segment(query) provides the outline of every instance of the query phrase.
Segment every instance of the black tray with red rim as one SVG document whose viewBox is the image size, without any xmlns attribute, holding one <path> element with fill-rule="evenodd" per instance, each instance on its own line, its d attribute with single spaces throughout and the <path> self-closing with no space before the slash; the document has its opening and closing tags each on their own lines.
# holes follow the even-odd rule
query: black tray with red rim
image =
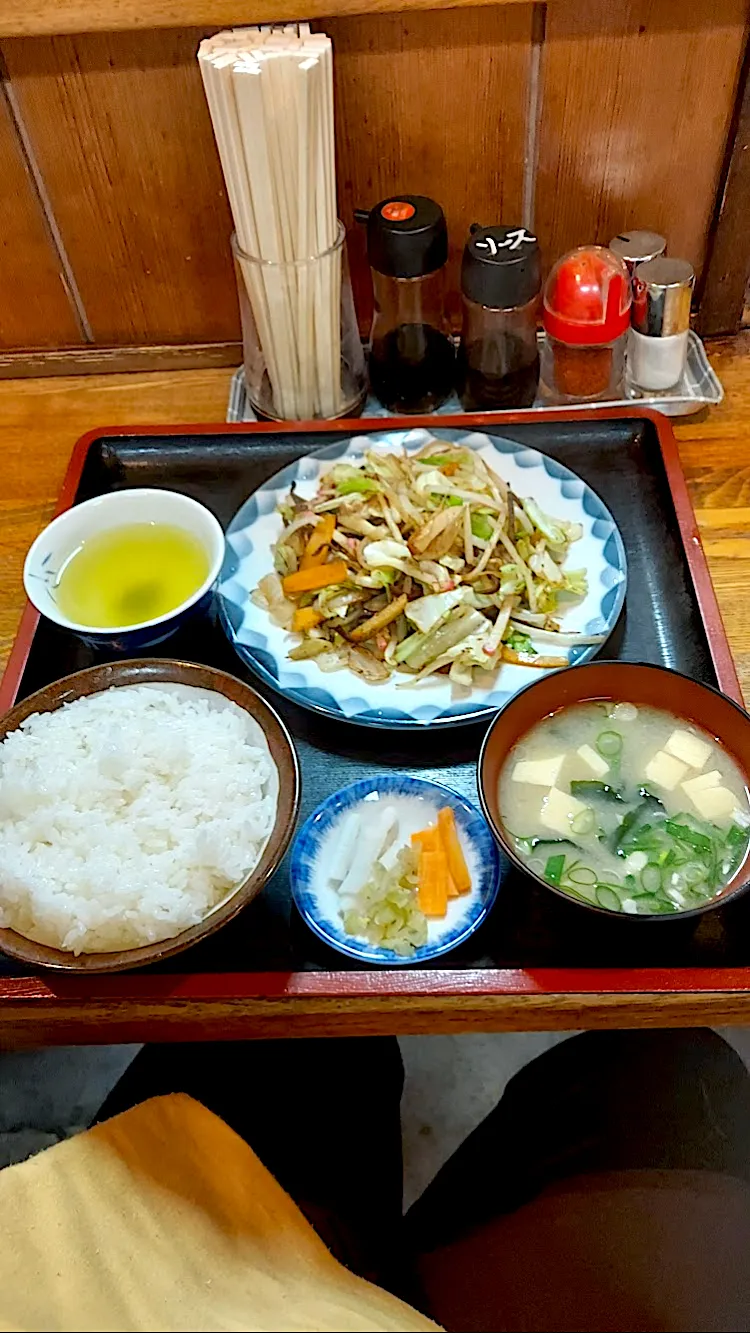
<svg viewBox="0 0 750 1333">
<path fill-rule="evenodd" d="M 200 1002 L 201 997 L 371 997 L 374 1008 L 414 995 L 466 997 L 584 992 L 750 990 L 750 896 L 695 921 L 652 924 L 599 918 L 545 893 L 505 862 L 497 903 L 486 923 L 459 949 L 428 967 L 367 970 L 324 946 L 304 925 L 291 903 L 287 858 L 267 888 L 241 915 L 210 939 L 161 965 L 117 978 L 76 980 L 75 995 L 115 994 L 123 1000 L 173 994 Z M 666 419 L 654 413 L 619 411 L 610 414 L 562 411 L 505 415 L 494 427 L 488 417 L 388 420 L 389 432 L 402 426 L 474 427 L 506 436 L 552 455 L 585 479 L 605 501 L 619 526 L 627 551 L 630 579 L 625 607 L 605 656 L 663 664 L 719 688 L 741 703 L 740 691 L 697 532 L 672 432 Z M 60 509 L 113 489 L 142 486 L 171 487 L 204 502 L 226 526 L 245 498 L 264 480 L 302 454 L 322 447 L 342 435 L 382 431 L 383 421 L 370 420 L 301 426 L 249 425 L 111 429 L 90 432 L 76 445 L 60 499 Z M 298 748 L 303 772 L 302 820 L 325 795 L 360 777 L 392 767 L 442 782 L 476 801 L 475 764 L 485 727 L 477 724 L 417 734 L 380 731 L 318 717 L 293 705 L 259 683 L 236 657 L 215 614 L 189 624 L 151 653 L 211 664 L 248 680 L 284 716 Z M 2 710 L 51 680 L 100 661 L 95 652 L 27 607 L 0 691 Z M 17 994 L 28 969 L 0 956 L 0 996 Z M 30 977 L 23 995 L 50 994 Z"/>
</svg>

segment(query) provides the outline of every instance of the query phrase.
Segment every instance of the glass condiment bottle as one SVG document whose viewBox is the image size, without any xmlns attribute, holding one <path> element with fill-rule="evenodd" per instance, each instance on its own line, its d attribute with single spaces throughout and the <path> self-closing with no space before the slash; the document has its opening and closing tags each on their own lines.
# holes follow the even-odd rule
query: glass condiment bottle
<svg viewBox="0 0 750 1333">
<path fill-rule="evenodd" d="M 640 389 L 652 392 L 663 392 L 675 387 L 681 378 L 686 364 L 692 294 L 695 278 L 694 269 L 687 260 L 663 257 L 638 265 L 633 280 L 634 297 L 631 315 L 632 324 L 629 347 L 629 377 Z"/>
<path fill-rule="evenodd" d="M 454 388 L 455 352 L 445 308 L 445 269 L 449 252 L 445 214 L 435 201 L 419 195 L 401 195 L 380 202 L 368 215 L 367 245 L 373 285 L 374 305 L 369 364 L 371 388 L 379 400 L 390 412 L 416 413 L 433 411 L 448 397 Z"/>
<path fill-rule="evenodd" d="M 543 397 L 549 402 L 560 403 L 617 399 L 623 396 L 627 333 L 630 321 L 631 293 L 630 275 L 623 261 L 605 246 L 582 246 L 563 256 L 554 266 L 545 285 L 542 317 L 546 335 L 542 351 L 540 385 Z"/>
<path fill-rule="evenodd" d="M 461 274 L 462 302 L 462 332 L 458 355 L 457 384 L 462 405 L 466 411 L 489 411 L 531 406 L 535 399 L 539 376 L 537 321 L 541 283 L 540 249 L 536 238 L 522 227 L 474 226 L 464 249 Z"/>
</svg>

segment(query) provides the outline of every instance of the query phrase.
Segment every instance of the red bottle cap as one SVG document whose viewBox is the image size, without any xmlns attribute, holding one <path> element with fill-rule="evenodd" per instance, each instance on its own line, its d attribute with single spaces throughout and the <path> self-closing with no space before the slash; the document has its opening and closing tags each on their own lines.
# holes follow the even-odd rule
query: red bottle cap
<svg viewBox="0 0 750 1333">
<path fill-rule="evenodd" d="M 599 345 L 615 341 L 629 326 L 632 295 L 629 274 L 623 261 L 605 246 L 581 246 L 561 258 L 552 269 L 545 286 L 542 317 L 545 330 L 553 337 L 564 343 L 579 345 Z"/>
</svg>

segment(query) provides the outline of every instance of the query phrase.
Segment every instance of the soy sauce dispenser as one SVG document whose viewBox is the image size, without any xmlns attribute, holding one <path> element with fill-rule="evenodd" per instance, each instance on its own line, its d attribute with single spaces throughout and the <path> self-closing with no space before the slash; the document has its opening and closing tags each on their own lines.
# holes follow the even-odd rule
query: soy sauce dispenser
<svg viewBox="0 0 750 1333">
<path fill-rule="evenodd" d="M 371 386 L 379 401 L 392 413 L 416 413 L 433 411 L 449 396 L 454 386 L 455 354 L 445 307 L 445 270 L 449 251 L 445 215 L 436 201 L 420 195 L 400 195 L 381 201 L 370 211 L 367 221 L 367 246 L 373 286 L 374 306 L 369 365 Z"/>
</svg>

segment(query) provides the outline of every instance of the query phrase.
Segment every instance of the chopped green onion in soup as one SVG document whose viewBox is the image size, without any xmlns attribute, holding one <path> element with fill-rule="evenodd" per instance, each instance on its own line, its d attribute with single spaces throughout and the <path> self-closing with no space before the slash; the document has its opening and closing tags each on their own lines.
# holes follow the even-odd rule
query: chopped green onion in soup
<svg viewBox="0 0 750 1333">
<path fill-rule="evenodd" d="M 750 840 L 750 803 L 744 777 L 734 760 L 716 740 L 696 726 L 659 709 L 615 701 L 610 704 L 588 703 L 561 710 L 540 722 L 512 749 L 499 784 L 499 807 L 520 859 L 539 875 L 539 853 L 544 856 L 541 877 L 572 898 L 609 911 L 637 915 L 667 915 L 694 910 L 717 896 L 744 865 Z"/>
</svg>

